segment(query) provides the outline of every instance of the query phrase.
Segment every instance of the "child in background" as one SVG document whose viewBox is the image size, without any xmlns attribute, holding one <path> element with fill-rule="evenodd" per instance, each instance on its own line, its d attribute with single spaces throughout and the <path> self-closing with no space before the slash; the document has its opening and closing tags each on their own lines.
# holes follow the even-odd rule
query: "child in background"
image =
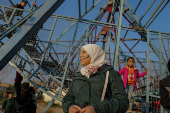
<svg viewBox="0 0 170 113">
<path fill-rule="evenodd" d="M 146 72 L 144 72 L 140 74 L 139 73 L 137 69 L 137 68 L 134 67 L 134 65 L 135 61 L 133 57 L 129 57 L 127 60 L 127 65 L 120 70 L 119 73 L 121 75 L 123 75 L 123 81 L 125 89 L 126 92 L 128 96 L 129 102 L 131 102 L 131 96 L 134 90 L 135 89 L 137 88 L 136 83 L 136 79 L 139 78 L 140 78 L 146 75 Z M 132 110 L 132 108 L 129 109 Z"/>
<path fill-rule="evenodd" d="M 5 99 L 2 106 L 2 112 L 7 113 L 7 109 L 11 102 L 11 100 L 13 97 L 13 93 L 12 92 L 8 92 L 7 94 L 7 98 L 5 98 Z"/>
</svg>

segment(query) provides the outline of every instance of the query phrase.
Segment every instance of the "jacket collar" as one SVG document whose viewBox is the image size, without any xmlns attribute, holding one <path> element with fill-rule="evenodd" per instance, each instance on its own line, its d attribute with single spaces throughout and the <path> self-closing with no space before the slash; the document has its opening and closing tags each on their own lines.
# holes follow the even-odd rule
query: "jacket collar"
<svg viewBox="0 0 170 113">
<path fill-rule="evenodd" d="M 134 66 L 134 70 L 137 70 L 136 66 L 135 68 Z M 126 66 L 124 67 L 127 69 L 128 69 Z"/>
</svg>

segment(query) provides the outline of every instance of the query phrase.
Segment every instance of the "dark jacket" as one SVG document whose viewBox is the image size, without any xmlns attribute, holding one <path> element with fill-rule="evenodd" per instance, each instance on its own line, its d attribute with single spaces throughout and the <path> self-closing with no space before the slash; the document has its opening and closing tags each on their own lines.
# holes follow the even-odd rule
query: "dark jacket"
<svg viewBox="0 0 170 113">
<path fill-rule="evenodd" d="M 114 69 L 110 66 L 108 65 L 104 65 L 99 68 L 98 72 L 95 73 L 91 75 L 89 79 L 85 76 L 80 73 L 80 72 L 76 75 L 73 77 L 72 82 L 67 93 L 62 102 L 62 107 L 64 111 L 64 113 L 68 113 L 69 108 L 73 105 L 77 105 L 83 108 L 87 106 L 91 105 L 94 107 L 95 113 L 124 113 L 127 111 L 128 107 L 128 99 L 124 88 L 123 83 L 120 76 L 117 71 L 113 70 Z M 106 73 L 108 70 L 109 72 L 109 79 L 107 88 L 104 100 L 102 101 L 101 102 L 101 98 L 105 81 Z"/>
<path fill-rule="evenodd" d="M 10 105 L 7 110 L 7 113 L 16 113 L 16 111 L 23 113 L 36 113 L 36 108 L 35 101 L 30 93 L 21 93 L 21 83 L 19 82 L 15 82 L 15 84 L 14 84 L 17 95 L 13 100 L 12 98 L 12 101 Z"/>
<path fill-rule="evenodd" d="M 169 91 L 164 87 L 170 87 L 170 75 L 165 78 L 161 80 L 160 81 L 160 102 L 162 106 L 170 110 L 170 98 Z"/>
</svg>

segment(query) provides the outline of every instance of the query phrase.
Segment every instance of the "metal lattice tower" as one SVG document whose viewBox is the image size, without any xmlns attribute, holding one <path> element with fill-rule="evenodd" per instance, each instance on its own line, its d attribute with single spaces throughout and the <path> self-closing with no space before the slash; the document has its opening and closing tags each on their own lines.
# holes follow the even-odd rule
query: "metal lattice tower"
<svg viewBox="0 0 170 113">
<path fill-rule="evenodd" d="M 133 101 L 138 109 L 142 112 L 146 111 L 147 112 L 151 111 L 156 112 L 163 112 L 166 110 L 160 107 L 159 98 L 159 80 L 167 76 L 167 69 L 166 65 L 167 61 L 170 56 L 170 38 L 169 40 L 170 33 L 155 31 L 147 29 L 163 9 L 168 6 L 169 0 L 163 0 L 159 3 L 154 0 L 146 7 L 141 0 L 134 6 L 132 1 L 124 0 L 109 0 L 105 3 L 101 0 L 92 0 L 92 4 L 86 0 L 82 1 L 78 0 L 79 15 L 78 18 L 53 14 L 54 11 L 61 5 L 64 0 L 48 0 L 33 11 L 31 6 L 30 10 L 23 10 L 6 6 L 0 3 L 0 35 L 1 45 L 0 52 L 1 50 L 0 61 L 0 69 L 2 69 L 8 62 L 28 81 L 39 89 L 40 91 L 37 98 L 43 93 L 45 93 L 53 98 L 44 111 L 46 111 L 52 104 L 56 100 L 61 101 L 67 91 L 73 75 L 81 68 L 79 56 L 81 46 L 88 43 L 94 43 L 102 47 L 102 49 L 106 52 L 108 64 L 113 65 L 115 70 L 119 70 L 125 66 L 127 58 L 131 56 L 135 58 L 135 65 L 138 69 L 140 73 L 147 70 L 147 76 L 144 77 L 138 80 L 137 84 L 138 88 L 133 97 Z M 89 15 L 96 6 L 101 4 L 103 3 L 98 14 L 95 13 L 96 17 L 92 20 L 83 19 Z M 23 17 L 15 15 L 17 11 L 23 11 Z M 6 11 L 13 9 L 12 14 L 8 15 Z M 143 13 L 138 14 L 138 10 L 140 10 L 143 9 Z M 156 7 L 153 11 L 151 9 L 156 3 Z M 146 19 L 147 13 L 151 14 Z M 12 5 L 12 1 L 8 4 Z"/>
</svg>

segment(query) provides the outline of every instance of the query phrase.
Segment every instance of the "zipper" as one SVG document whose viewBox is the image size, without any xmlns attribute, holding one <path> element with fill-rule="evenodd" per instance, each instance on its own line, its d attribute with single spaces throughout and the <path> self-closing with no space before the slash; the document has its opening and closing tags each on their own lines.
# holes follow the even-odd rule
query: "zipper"
<svg viewBox="0 0 170 113">
<path fill-rule="evenodd" d="M 91 94 L 90 96 L 91 92 L 91 85 L 89 81 L 89 102 L 90 104 L 90 100 Z"/>
</svg>

